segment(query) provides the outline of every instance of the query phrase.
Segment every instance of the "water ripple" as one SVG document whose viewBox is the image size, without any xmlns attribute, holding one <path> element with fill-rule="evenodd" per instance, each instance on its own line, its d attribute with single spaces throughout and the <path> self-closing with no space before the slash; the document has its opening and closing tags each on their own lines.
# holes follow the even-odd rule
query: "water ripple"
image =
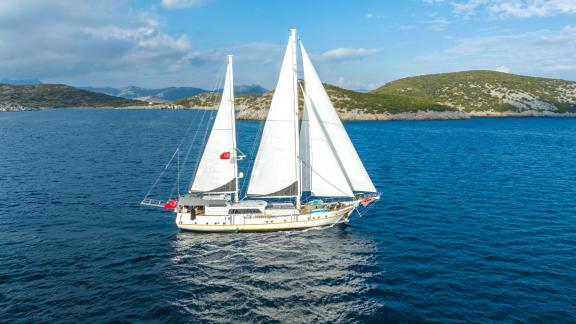
<svg viewBox="0 0 576 324">
<path fill-rule="evenodd" d="M 477 322 L 576 322 L 576 200 L 576 119 L 479 119 L 439 122 L 365 122 L 346 125 L 376 185 L 383 193 L 383 200 L 364 216 L 355 218 L 350 224 L 319 230 L 293 232 L 233 234 L 195 234 L 177 231 L 171 213 L 139 207 L 138 203 L 181 138 L 188 124 L 198 119 L 198 111 L 172 111 L 56 110 L 0 114 L 0 322 Z M 260 124 L 256 122 L 239 122 L 240 148 L 248 153 Z M 173 181 L 167 179 L 156 194 L 171 192 Z M 244 160 L 239 168 L 246 168 L 250 160 Z M 191 179 L 189 170 L 182 178 Z"/>
</svg>

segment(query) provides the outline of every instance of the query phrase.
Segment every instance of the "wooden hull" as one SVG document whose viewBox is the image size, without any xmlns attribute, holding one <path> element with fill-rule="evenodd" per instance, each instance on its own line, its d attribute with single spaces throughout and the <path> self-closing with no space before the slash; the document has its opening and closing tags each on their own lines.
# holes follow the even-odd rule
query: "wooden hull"
<svg viewBox="0 0 576 324">
<path fill-rule="evenodd" d="M 176 219 L 176 223 L 179 228 L 185 230 L 201 232 L 248 232 L 298 230 L 317 227 L 331 226 L 340 223 L 346 222 L 356 206 L 352 205 L 335 211 L 326 211 L 295 215 L 232 215 L 210 216 L 201 216 L 191 217 L 191 214 L 178 213 Z"/>
</svg>

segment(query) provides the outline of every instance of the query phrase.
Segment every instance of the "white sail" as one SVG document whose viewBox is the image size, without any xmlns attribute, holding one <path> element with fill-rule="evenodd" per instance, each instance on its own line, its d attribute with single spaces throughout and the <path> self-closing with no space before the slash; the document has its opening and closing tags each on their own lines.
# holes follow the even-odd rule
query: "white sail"
<svg viewBox="0 0 576 324">
<path fill-rule="evenodd" d="M 304 96 L 304 112 L 302 120 L 300 136 L 300 148 L 302 163 L 302 191 L 310 191 L 313 196 L 332 197 L 354 197 L 352 190 L 340 165 L 331 143 L 327 137 L 323 128 L 324 126 L 318 120 L 314 105 L 305 91 Z"/>
<path fill-rule="evenodd" d="M 297 161 L 298 149 L 298 110 L 297 105 L 298 101 L 297 92 L 295 30 L 291 32 L 286 50 L 277 84 L 263 131 L 259 148 L 251 175 L 247 192 L 248 196 L 273 197 L 282 197 L 299 196 L 299 165 Z"/>
<path fill-rule="evenodd" d="M 336 156 L 345 173 L 348 182 L 354 191 L 371 192 L 377 192 L 345 129 L 340 120 L 318 76 L 302 43 L 300 43 L 302 56 L 305 85 L 306 91 L 316 111 L 320 123 L 322 124 L 328 139 L 336 150 Z"/>
<path fill-rule="evenodd" d="M 195 192 L 226 193 L 236 192 L 237 188 L 237 171 L 235 124 L 232 60 L 232 56 L 228 56 L 228 63 L 225 81 L 220 104 L 210 135 L 207 142 L 201 159 L 190 191 Z"/>
</svg>

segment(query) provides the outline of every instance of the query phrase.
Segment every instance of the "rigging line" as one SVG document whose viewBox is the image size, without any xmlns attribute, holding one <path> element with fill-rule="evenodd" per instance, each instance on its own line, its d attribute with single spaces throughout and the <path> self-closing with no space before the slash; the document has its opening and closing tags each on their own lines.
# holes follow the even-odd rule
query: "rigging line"
<svg viewBox="0 0 576 324">
<path fill-rule="evenodd" d="M 313 172 L 317 175 L 327 183 L 337 190 L 344 194 L 345 197 L 349 197 L 346 193 L 333 184 L 321 175 L 315 170 L 314 170 L 310 164 L 305 161 L 301 159 L 298 159 L 307 166 L 308 166 L 312 172 Z"/>
<path fill-rule="evenodd" d="M 198 117 L 195 117 L 188 127 L 183 137 L 177 147 L 178 155 L 178 162 L 177 175 L 176 173 L 177 180 L 171 189 L 169 198 L 173 196 L 174 191 L 176 190 L 179 198 L 180 194 L 180 178 L 182 170 L 180 167 L 180 149 L 183 145 L 185 140 L 188 136 L 192 127 L 198 119 Z M 190 145 L 188 151 L 182 164 L 182 167 L 186 165 L 192 145 Z M 205 113 L 203 111 L 202 117 L 200 122 L 202 122 L 204 118 Z M 198 128 L 196 128 L 196 133 L 195 131 L 194 140 L 198 132 Z"/>
<path fill-rule="evenodd" d="M 194 171 L 191 178 L 188 188 L 191 189 L 203 153 L 206 146 L 206 140 L 208 129 L 210 129 L 209 123 L 206 127 L 202 143 L 201 154 L 199 154 L 196 160 Z M 218 73 L 219 76 L 209 96 L 209 102 L 214 102 L 214 106 L 216 106 L 218 97 L 218 93 L 217 91 L 221 84 L 223 89 L 223 76 L 222 78 L 223 73 Z M 197 128 L 197 131 L 191 144 L 188 151 L 187 156 L 190 154 L 191 148 L 198 133 L 201 128 Z M 213 119 L 214 110 L 210 108 L 209 118 L 208 123 Z M 203 113 L 203 117 L 204 119 L 204 113 L 205 115 L 206 109 Z M 224 67 L 225 70 L 227 68 L 227 64 Z M 202 124 L 203 120 L 202 118 Z"/>
<path fill-rule="evenodd" d="M 360 218 L 364 216 L 368 211 L 369 209 L 373 207 L 373 204 L 369 204 L 371 205 L 366 206 L 362 212 L 358 211 L 358 208 L 356 207 L 354 208 L 356 211 L 358 215 L 358 218 Z M 352 219 L 350 216 L 349 219 Z"/>
<path fill-rule="evenodd" d="M 167 201 L 168 201 L 173 197 L 174 191 L 177 191 L 177 197 L 180 198 L 180 192 L 179 188 L 180 180 L 180 153 L 179 146 L 176 151 L 177 153 L 177 177 L 176 182 L 172 187 L 169 195 Z"/>
<path fill-rule="evenodd" d="M 170 196 L 169 198 L 173 196 L 175 190 L 180 197 L 180 176 L 181 174 L 180 163 L 178 163 L 177 177 L 177 181 L 172 187 L 170 192 Z M 193 139 L 188 148 L 187 153 L 184 160 L 183 166 L 185 166 L 191 153 L 191 149 L 200 130 L 200 128 L 196 128 L 196 130 Z M 188 136 L 189 133 L 195 123 L 191 122 L 188 127 L 186 131 L 177 148 L 178 152 L 178 160 L 180 156 L 179 150 Z M 220 81 L 216 81 L 212 89 L 211 96 L 214 97 L 215 88 L 222 82 Z M 202 125 L 206 114 L 206 110 L 204 110 L 201 116 L 200 125 Z M 218 75 L 220 76 L 217 80 L 221 79 L 220 72 Z M 197 116 L 193 121 L 197 121 Z M 212 99 L 209 99 L 210 102 Z"/>
<path fill-rule="evenodd" d="M 178 192 L 177 193 L 179 198 L 180 196 L 180 152 L 178 147 L 177 162 L 177 188 Z"/>
<path fill-rule="evenodd" d="M 200 127 L 204 122 L 206 116 L 207 110 L 203 110 L 200 119 L 197 124 L 198 126 L 191 141 L 189 145 L 185 156 L 183 165 L 185 166 L 188 162 L 190 156 L 198 135 L 200 131 L 201 127 Z"/>
<path fill-rule="evenodd" d="M 184 159 L 184 165 L 187 163 L 191 152 L 199 132 L 200 132 L 201 127 L 204 123 L 204 119 L 208 110 L 213 110 L 211 109 L 202 109 L 202 114 L 199 122 L 193 137 L 188 147 L 188 151 L 186 152 L 186 156 Z M 218 76 L 215 80 L 215 83 L 213 84 L 212 89 L 208 95 L 208 102 L 212 102 L 215 98 L 216 94 L 215 94 L 217 89 L 222 81 L 222 74 L 218 72 Z M 194 170 L 198 167 L 200 155 L 198 155 L 198 159 L 196 160 L 196 164 Z M 195 170 L 191 176 L 194 177 L 195 175 Z M 211 112 L 210 115 L 211 117 Z"/>
<path fill-rule="evenodd" d="M 201 148 L 197 157 L 194 169 L 194 172 L 190 181 L 188 188 L 191 189 L 194 179 L 199 167 L 203 154 L 204 151 L 206 147 L 206 139 L 208 135 L 208 132 L 210 128 L 210 123 L 214 117 L 213 116 L 214 112 L 212 109 L 209 114 L 208 123 L 205 128 L 203 137 L 201 143 L 202 143 Z"/>
<path fill-rule="evenodd" d="M 185 165 L 187 164 L 190 157 L 191 152 L 194 145 L 197 137 L 200 132 L 202 126 L 208 110 L 212 110 L 210 109 L 202 109 L 202 113 L 199 121 L 195 124 L 199 126 L 200 127 L 197 127 L 193 137 L 188 147 L 183 164 Z M 212 88 L 212 90 L 210 91 L 208 100 L 209 102 L 213 100 L 214 94 L 216 89 L 221 81 L 220 82 L 221 75 L 222 74 L 218 73 L 219 76 Z"/>
<path fill-rule="evenodd" d="M 172 156 L 158 176 L 146 194 L 144 199 L 147 199 L 150 194 L 157 184 L 163 175 L 170 165 L 178 151 L 178 149 L 176 149 Z"/>
<path fill-rule="evenodd" d="M 183 166 L 185 166 L 188 162 L 191 152 L 197 137 L 201 129 L 201 127 L 197 127 L 193 137 L 189 145 L 184 159 Z M 204 120 L 208 109 L 204 109 L 202 113 L 198 125 L 200 125 L 204 124 Z M 180 172 L 179 171 L 178 176 L 179 177 L 180 176 Z M 178 192 L 179 190 L 179 183 L 178 185 Z"/>
<path fill-rule="evenodd" d="M 183 137 L 177 147 L 174 153 L 154 182 L 146 194 L 144 199 L 148 199 L 149 195 L 156 186 L 168 168 L 171 164 L 177 153 L 178 155 L 178 160 L 177 181 L 176 185 L 179 196 L 180 190 L 180 160 L 179 151 L 190 131 L 193 125 L 197 124 L 198 117 L 195 117 L 189 124 L 185 132 Z M 191 152 L 191 149 L 194 143 L 196 137 L 199 132 L 200 128 L 196 128 L 196 132 L 187 152 L 183 165 L 185 165 L 187 162 Z M 214 97 L 218 86 L 221 82 L 221 80 L 215 82 L 212 92 L 211 90 L 211 96 Z M 200 121 L 200 126 L 203 122 L 206 114 L 206 110 L 204 110 L 201 116 Z M 173 186 L 170 193 L 170 199 L 174 192 L 174 186 Z"/>
<path fill-rule="evenodd" d="M 171 157 L 164 167 L 164 168 L 160 173 L 148 191 L 145 197 L 145 199 L 147 199 L 158 183 L 160 179 L 161 179 L 168 168 L 171 164 L 176 154 L 179 150 L 179 149 L 182 145 L 184 140 L 185 139 L 192 128 L 192 125 L 194 125 L 194 122 L 190 122 L 184 134 L 184 137 L 179 141 L 181 142 L 177 145 L 176 149 Z M 197 117 L 192 120 L 194 121 L 198 119 Z M 172 191 L 171 194 L 172 196 Z"/>
</svg>

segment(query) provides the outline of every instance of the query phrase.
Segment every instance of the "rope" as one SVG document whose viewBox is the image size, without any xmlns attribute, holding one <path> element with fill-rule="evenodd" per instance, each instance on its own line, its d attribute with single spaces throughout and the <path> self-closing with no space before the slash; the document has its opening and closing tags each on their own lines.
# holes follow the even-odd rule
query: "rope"
<svg viewBox="0 0 576 324">
<path fill-rule="evenodd" d="M 301 159 L 300 160 L 300 161 L 308 166 L 312 172 L 313 172 L 317 175 L 327 183 L 334 188 L 344 194 L 344 196 L 348 197 L 347 193 L 341 190 L 336 186 L 329 181 L 313 169 L 312 166 L 305 161 Z"/>
<path fill-rule="evenodd" d="M 168 199 L 173 198 L 174 191 L 178 191 L 178 196 L 180 196 L 180 177 L 182 168 L 180 166 L 180 149 L 191 130 L 193 125 L 203 125 L 206 114 L 209 109 L 205 109 L 202 113 L 199 121 L 197 115 L 192 120 L 184 133 L 184 135 L 177 146 L 175 151 L 146 194 L 144 199 L 147 199 L 167 170 L 177 155 L 178 159 L 178 166 L 176 183 L 172 187 Z M 182 165 L 184 167 L 188 161 L 197 136 L 200 131 L 201 127 L 197 127 L 192 140 L 189 146 Z M 217 95 L 217 90 L 222 81 L 222 73 L 219 73 L 220 76 L 215 83 L 210 94 L 209 101 L 216 101 Z M 209 119 L 211 121 L 214 110 L 210 110 Z M 205 138 L 207 130 L 203 133 Z"/>
<path fill-rule="evenodd" d="M 178 152 L 178 147 L 170 159 L 166 164 L 164 168 L 156 179 L 153 184 L 148 191 L 145 196 L 144 199 L 148 199 L 148 197 L 159 181 L 160 179 L 168 168 L 176 155 Z"/>
<path fill-rule="evenodd" d="M 367 206 L 365 206 L 361 213 L 358 209 L 358 207 L 355 207 L 354 209 L 356 212 L 358 216 L 357 218 L 362 218 L 368 211 L 373 205 L 371 204 Z M 352 219 L 354 218 L 352 217 L 357 215 L 353 215 L 348 218 L 349 220 L 353 220 Z"/>
<path fill-rule="evenodd" d="M 190 191 L 200 162 L 201 158 L 206 146 L 206 139 L 208 134 L 208 130 L 211 129 L 210 122 L 213 120 L 214 110 L 210 110 L 208 124 L 204 130 L 204 134 L 202 142 L 202 147 L 197 157 L 195 165 L 193 169 L 194 171 L 191 177 L 190 183 L 188 187 Z M 223 83 L 223 73 L 219 73 L 219 77 L 216 82 L 211 92 L 211 96 L 208 101 L 213 101 L 216 107 L 218 97 L 218 93 L 217 91 Z M 186 160 L 187 160 L 195 140 L 199 132 L 200 128 L 197 128 L 197 130 L 192 141 L 188 150 Z M 202 119 L 201 124 L 205 123 L 204 122 L 204 116 L 207 110 L 204 110 Z"/>
</svg>

